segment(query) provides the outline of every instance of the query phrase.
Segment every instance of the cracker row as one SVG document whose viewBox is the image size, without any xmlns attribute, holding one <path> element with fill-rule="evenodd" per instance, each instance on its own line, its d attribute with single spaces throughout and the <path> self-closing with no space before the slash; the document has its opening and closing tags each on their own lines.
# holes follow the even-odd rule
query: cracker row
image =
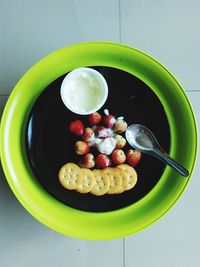
<svg viewBox="0 0 200 267">
<path fill-rule="evenodd" d="M 71 190 L 75 190 L 80 193 L 84 194 L 86 193 L 90 193 L 97 196 L 101 196 L 105 194 L 119 194 L 134 187 L 137 181 L 137 174 L 133 167 L 132 167 L 127 164 L 121 164 L 114 168 L 109 167 L 102 170 L 96 169 L 92 170 L 85 168 L 81 168 L 76 164 L 72 163 L 68 163 L 61 167 L 59 174 L 59 180 L 62 186 L 67 189 Z"/>
</svg>

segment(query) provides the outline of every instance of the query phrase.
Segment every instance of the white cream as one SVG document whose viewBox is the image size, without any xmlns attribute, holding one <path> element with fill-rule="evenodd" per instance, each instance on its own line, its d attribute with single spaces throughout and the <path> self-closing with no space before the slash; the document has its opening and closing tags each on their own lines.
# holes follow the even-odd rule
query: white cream
<svg viewBox="0 0 200 267">
<path fill-rule="evenodd" d="M 108 109 L 104 109 L 104 113 L 105 115 L 109 115 L 109 110 Z"/>
<path fill-rule="evenodd" d="M 104 138 L 106 135 L 106 138 L 111 136 L 113 134 L 113 130 L 109 129 L 111 128 L 106 128 L 104 129 L 99 131 L 98 133 L 98 137 L 100 138 Z"/>
<path fill-rule="evenodd" d="M 98 72 L 93 69 L 89 68 L 78 68 L 68 74 L 63 81 L 61 88 L 61 97 L 63 102 L 69 109 L 75 113 L 80 114 L 89 114 L 94 112 L 101 108 L 101 107 L 105 102 L 107 98 L 108 93 L 108 89 L 107 84 L 103 76 Z"/>
<path fill-rule="evenodd" d="M 99 152 L 106 155 L 110 155 L 114 150 L 116 147 L 117 142 L 113 129 L 109 128 L 105 128 L 105 129 L 98 131 L 98 138 L 95 134 L 89 139 L 88 144 L 90 146 L 95 146 Z M 113 123 L 124 119 L 125 118 L 121 116 L 116 119 L 113 119 L 116 121 L 112 121 Z M 109 113 L 108 109 L 105 109 L 104 111 L 105 115 L 109 115 Z M 94 133 L 97 127 L 96 125 L 91 128 L 94 130 Z M 101 139 L 105 136 L 109 136 L 104 139 Z"/>
<path fill-rule="evenodd" d="M 125 117 L 121 116 L 117 118 L 117 121 L 124 120 L 124 118 Z"/>
<path fill-rule="evenodd" d="M 110 155 L 112 153 L 116 146 L 116 139 L 113 137 L 109 137 L 105 139 L 98 145 L 98 151 L 103 154 L 108 155 Z"/>
<path fill-rule="evenodd" d="M 94 135 L 92 135 L 92 137 L 88 140 L 88 144 L 90 147 L 96 145 L 97 145 L 102 142 L 102 139 L 99 138 Z"/>
</svg>

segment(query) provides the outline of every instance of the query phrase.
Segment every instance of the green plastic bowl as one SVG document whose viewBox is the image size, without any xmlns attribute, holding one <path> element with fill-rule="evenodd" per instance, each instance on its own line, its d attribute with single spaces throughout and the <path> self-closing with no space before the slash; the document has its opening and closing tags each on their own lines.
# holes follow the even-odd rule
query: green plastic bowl
<svg viewBox="0 0 200 267">
<path fill-rule="evenodd" d="M 3 169 L 9 184 L 16 196 L 22 204 L 34 217 L 47 226 L 63 234 L 84 239 L 110 239 L 122 237 L 138 232 L 153 223 L 166 213 L 174 204 L 180 196 L 188 183 L 192 173 L 197 153 L 197 130 L 193 111 L 184 91 L 174 77 L 161 64 L 151 57 L 138 50 L 119 44 L 102 42 L 80 44 L 62 48 L 45 57 L 24 74 L 15 87 L 6 105 L 2 118 L 0 132 L 0 152 Z M 25 129 L 29 113 L 38 96 L 49 84 L 62 75 L 76 68 L 85 66 L 107 66 L 120 69 L 130 73 L 142 80 L 153 90 L 163 104 L 170 125 L 171 139 L 170 155 L 183 165 L 190 173 L 190 177 L 184 178 L 167 167 L 159 181 L 153 189 L 147 195 L 137 202 L 125 208 L 107 212 L 87 212 L 74 209 L 58 201 L 45 190 L 34 176 L 30 168 L 25 151 Z"/>
</svg>

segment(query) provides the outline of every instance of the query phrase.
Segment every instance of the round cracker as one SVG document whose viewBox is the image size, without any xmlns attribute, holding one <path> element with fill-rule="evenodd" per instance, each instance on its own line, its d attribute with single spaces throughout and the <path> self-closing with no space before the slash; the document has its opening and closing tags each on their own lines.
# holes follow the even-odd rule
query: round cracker
<svg viewBox="0 0 200 267">
<path fill-rule="evenodd" d="M 94 195 L 98 196 L 102 196 L 102 195 L 106 194 L 109 188 L 110 183 L 109 176 L 104 173 L 103 172 L 103 171 L 95 169 L 96 170 L 92 170 L 94 177 L 94 185 L 91 191 L 90 192 Z"/>
<path fill-rule="evenodd" d="M 106 168 L 101 171 L 106 174 L 107 175 L 108 175 L 110 181 L 110 185 L 108 190 L 107 193 L 108 194 L 113 194 L 119 190 L 121 186 L 122 182 L 122 178 L 121 178 L 119 173 L 119 169 L 113 168 Z"/>
<path fill-rule="evenodd" d="M 127 164 L 121 164 L 116 167 L 123 170 L 128 174 L 129 181 L 128 179 L 128 184 L 126 185 L 126 189 L 124 190 L 129 190 L 133 188 L 137 182 L 137 174 L 134 168 L 130 166 Z"/>
<path fill-rule="evenodd" d="M 87 193 L 91 191 L 93 187 L 95 182 L 94 180 L 94 176 L 92 171 L 86 168 L 81 168 L 81 170 L 83 177 L 82 182 L 78 184 L 77 188 L 76 189 L 79 193 L 83 193 L 83 194 Z"/>
<path fill-rule="evenodd" d="M 72 163 L 68 163 L 64 165 L 63 165 L 60 170 L 58 175 L 59 179 L 60 182 L 62 186 L 66 189 L 72 190 L 77 188 L 78 185 L 82 182 L 83 176 L 81 170 L 77 164 Z"/>
<path fill-rule="evenodd" d="M 119 188 L 115 193 L 116 194 L 122 193 L 127 190 L 128 190 L 129 186 L 129 179 L 130 181 L 129 176 L 129 174 L 125 171 L 119 168 L 115 168 L 118 169 L 119 174 L 122 180 L 121 186 Z"/>
</svg>

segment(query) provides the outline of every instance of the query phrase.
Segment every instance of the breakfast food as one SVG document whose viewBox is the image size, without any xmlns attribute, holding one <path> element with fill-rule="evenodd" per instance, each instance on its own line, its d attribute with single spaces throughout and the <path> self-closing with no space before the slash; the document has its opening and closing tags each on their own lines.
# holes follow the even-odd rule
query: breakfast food
<svg viewBox="0 0 200 267">
<path fill-rule="evenodd" d="M 85 155 L 84 156 L 79 162 L 79 166 L 81 167 L 90 169 L 94 167 L 95 165 L 95 159 L 93 154 L 91 153 L 89 153 Z"/>
<path fill-rule="evenodd" d="M 80 193 L 84 194 L 90 192 L 94 186 L 95 182 L 93 172 L 90 170 L 86 168 L 81 168 L 82 176 L 82 182 L 77 184 L 76 191 L 78 191 Z"/>
<path fill-rule="evenodd" d="M 133 168 L 127 164 L 123 164 L 119 165 L 116 167 L 124 171 L 128 174 L 128 182 L 125 186 L 125 190 L 129 190 L 133 188 L 137 182 L 137 174 L 134 168 Z"/>
<path fill-rule="evenodd" d="M 103 121 L 105 126 L 108 128 L 113 128 L 114 125 L 116 121 L 116 119 L 114 115 L 109 115 L 111 114 L 105 116 Z"/>
<path fill-rule="evenodd" d="M 122 151 L 124 150 L 118 149 L 117 149 L 112 152 L 112 156 L 110 157 L 112 157 L 112 161 L 117 165 L 124 163 L 126 159 L 126 156 L 124 152 Z"/>
<path fill-rule="evenodd" d="M 107 193 L 108 190 L 110 185 L 110 181 L 109 176 L 104 173 L 100 170 L 93 170 L 94 180 L 94 185 L 91 191 L 92 194 L 97 196 L 101 196 Z"/>
<path fill-rule="evenodd" d="M 90 114 L 88 117 L 89 124 L 92 126 L 96 125 L 100 123 L 102 119 L 102 116 L 97 112 L 93 112 L 95 113 Z"/>
<path fill-rule="evenodd" d="M 61 168 L 58 175 L 59 179 L 60 182 L 63 187 L 67 189 L 72 190 L 76 189 L 78 186 L 78 185 L 82 183 L 83 176 L 82 172 L 79 167 L 79 166 L 73 163 L 68 163 L 61 167 Z"/>
<path fill-rule="evenodd" d="M 70 132 L 74 133 L 76 135 L 81 136 L 84 132 L 84 126 L 82 122 L 83 121 L 78 120 L 74 120 L 76 121 L 71 122 L 69 126 L 69 128 Z"/>
<path fill-rule="evenodd" d="M 99 169 L 95 169 L 91 170 L 86 168 L 82 168 L 77 165 L 73 163 L 68 163 L 61 167 L 59 174 L 59 180 L 62 186 L 66 189 L 71 190 L 75 190 L 82 194 L 90 193 L 96 196 L 101 196 L 107 194 L 119 194 L 125 191 L 132 189 L 135 185 L 137 181 L 137 173 L 133 168 L 126 164 L 121 164 L 114 168 L 108 167 L 101 170 Z"/>
<path fill-rule="evenodd" d="M 82 140 L 86 142 L 90 142 L 88 141 L 94 136 L 94 132 L 92 128 L 88 127 L 87 126 L 84 130 L 84 132 L 82 136 Z"/>
<path fill-rule="evenodd" d="M 103 169 L 110 166 L 111 165 L 111 161 L 109 157 L 103 154 L 99 154 L 96 158 L 96 167 L 100 169 Z"/>
<path fill-rule="evenodd" d="M 137 150 L 136 150 L 131 149 L 127 151 L 126 155 L 127 159 L 127 163 L 131 166 L 135 167 L 139 162 L 141 158 L 141 152 Z"/>
<path fill-rule="evenodd" d="M 120 117 L 120 119 L 119 117 L 114 125 L 114 132 L 117 133 L 122 133 L 126 131 L 128 125 L 127 124 L 123 119 L 123 117 Z"/>
<path fill-rule="evenodd" d="M 100 109 L 105 102 L 107 98 L 108 94 L 108 87 L 107 83 L 105 79 L 101 73 L 91 68 L 77 68 L 68 73 L 65 77 L 61 85 L 60 94 L 61 94 L 61 98 L 64 104 L 68 109 L 77 114 L 82 115 L 90 114 Z"/>
<path fill-rule="evenodd" d="M 96 143 L 96 147 L 99 152 L 108 156 L 109 155 L 112 153 L 116 146 L 116 141 L 114 137 L 110 137 L 106 138 L 97 144 Z"/>
<path fill-rule="evenodd" d="M 114 137 L 116 141 L 116 147 L 117 149 L 121 149 L 121 148 L 125 147 L 126 143 L 126 139 L 120 135 L 119 134 L 115 134 L 117 135 L 114 135 Z"/>
<path fill-rule="evenodd" d="M 108 129 L 103 126 L 97 126 L 95 130 L 96 137 L 99 138 L 103 139 L 108 138 L 111 134 L 109 130 L 110 129 Z"/>
<path fill-rule="evenodd" d="M 104 110 L 105 116 L 103 116 L 97 112 L 93 113 L 88 116 L 88 124 L 80 120 L 76 120 L 70 123 L 69 128 L 70 132 L 78 136 L 82 139 L 75 142 L 75 152 L 79 160 L 77 164 L 73 163 L 66 164 L 59 170 L 59 181 L 64 188 L 71 190 L 73 189 L 82 194 L 90 193 L 96 196 L 101 196 L 105 194 L 119 194 L 125 191 L 132 189 L 135 185 L 137 181 L 137 174 L 134 168 L 139 162 L 141 158 L 141 152 L 133 149 L 125 150 L 127 142 L 123 135 L 127 127 L 127 123 L 125 122 L 123 117 L 116 117 L 111 114 L 110 115 L 108 110 Z"/>
<path fill-rule="evenodd" d="M 105 168 L 109 166 L 115 166 L 119 164 L 126 163 L 134 167 L 139 163 L 141 157 L 141 153 L 134 150 L 125 151 L 127 142 L 123 135 L 126 130 L 128 125 L 123 116 L 119 117 L 109 114 L 109 112 L 106 108 L 104 111 L 105 115 L 103 117 L 100 113 L 96 112 L 89 115 L 87 119 L 88 121 L 83 123 L 79 120 L 74 120 L 76 121 L 70 123 L 70 131 L 76 135 L 80 136 L 82 140 L 76 141 L 75 146 L 75 150 L 77 155 L 84 155 L 88 153 L 92 148 L 92 152 L 95 148 L 94 156 L 96 158 L 92 161 L 96 163 L 89 168 L 95 167 L 100 169 Z M 88 165 L 83 163 L 86 160 L 83 158 L 78 163 L 80 167 L 85 167 Z M 84 128 L 84 124 L 87 125 Z M 101 156 L 98 155 L 100 152 Z"/>
<path fill-rule="evenodd" d="M 109 187 L 107 191 L 107 194 L 113 194 L 117 192 L 120 188 L 122 183 L 122 179 L 120 175 L 119 170 L 118 170 L 115 168 L 106 168 L 102 171 L 106 176 L 107 174 L 110 180 L 110 184 Z"/>
<path fill-rule="evenodd" d="M 128 172 L 119 168 L 115 168 L 117 169 L 120 176 L 122 180 L 122 182 L 120 186 L 116 192 L 114 193 L 117 194 L 125 192 L 123 191 L 129 190 L 129 182 L 130 178 Z"/>
<path fill-rule="evenodd" d="M 89 149 L 89 144 L 88 146 L 87 142 L 81 141 L 77 141 L 75 144 L 75 149 L 77 154 L 80 155 L 84 155 L 88 153 L 90 148 Z"/>
</svg>

